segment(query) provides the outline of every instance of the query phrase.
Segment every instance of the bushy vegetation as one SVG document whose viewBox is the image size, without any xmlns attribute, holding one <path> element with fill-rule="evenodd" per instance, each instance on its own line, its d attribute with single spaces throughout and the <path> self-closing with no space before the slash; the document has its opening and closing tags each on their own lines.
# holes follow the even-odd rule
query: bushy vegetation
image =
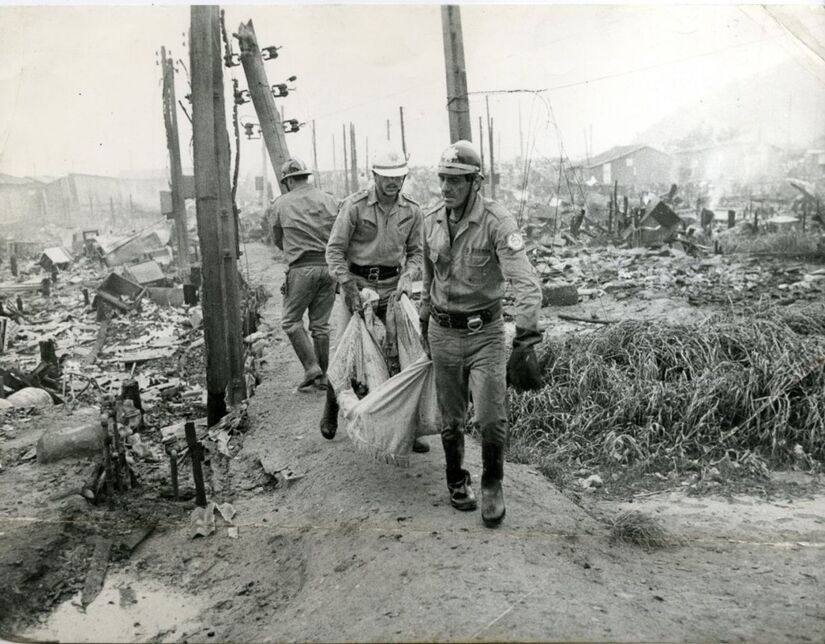
<svg viewBox="0 0 825 644">
<path fill-rule="evenodd" d="M 541 391 L 510 395 L 511 457 L 516 460 L 590 467 L 641 465 L 657 470 L 679 469 L 690 463 L 704 464 L 726 462 L 752 471 L 792 463 L 804 467 L 820 467 L 825 457 L 825 306 L 815 306 L 793 312 L 779 309 L 756 310 L 746 317 L 723 314 L 695 324 L 628 321 L 562 340 L 546 340 L 539 348 L 539 358 L 546 384 Z"/>
</svg>

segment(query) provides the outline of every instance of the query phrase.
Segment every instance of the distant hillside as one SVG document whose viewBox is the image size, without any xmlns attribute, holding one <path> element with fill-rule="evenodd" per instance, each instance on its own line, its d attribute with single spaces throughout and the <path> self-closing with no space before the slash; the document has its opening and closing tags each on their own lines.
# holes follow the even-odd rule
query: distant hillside
<svg viewBox="0 0 825 644">
<path fill-rule="evenodd" d="M 735 133 L 737 139 L 770 143 L 782 147 L 810 147 L 825 134 L 825 70 L 816 75 L 793 61 L 788 61 L 768 71 L 738 80 L 709 95 L 699 96 L 639 134 L 635 141 L 665 148 L 673 141 L 683 139 L 700 128 L 706 131 Z"/>
</svg>

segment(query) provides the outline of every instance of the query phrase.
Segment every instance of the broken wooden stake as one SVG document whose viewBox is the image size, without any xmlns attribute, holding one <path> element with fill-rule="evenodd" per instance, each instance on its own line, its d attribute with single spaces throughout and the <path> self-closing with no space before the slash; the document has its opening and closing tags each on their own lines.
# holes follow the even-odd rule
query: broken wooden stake
<svg viewBox="0 0 825 644">
<path fill-rule="evenodd" d="M 106 574 L 108 567 L 112 543 L 110 539 L 102 537 L 97 537 L 93 554 L 85 580 L 81 596 L 81 603 L 84 608 L 90 604 L 98 595 L 103 587 Z"/>
<path fill-rule="evenodd" d="M 188 420 L 185 424 L 185 433 L 191 461 L 192 463 L 193 475 L 196 491 L 196 505 L 204 508 L 207 504 L 201 462 L 203 458 L 202 446 L 198 442 L 194 423 Z"/>
<path fill-rule="evenodd" d="M 178 469 L 178 453 L 176 448 L 169 449 L 171 482 L 173 498 L 174 501 L 179 501 L 179 492 Z"/>
</svg>

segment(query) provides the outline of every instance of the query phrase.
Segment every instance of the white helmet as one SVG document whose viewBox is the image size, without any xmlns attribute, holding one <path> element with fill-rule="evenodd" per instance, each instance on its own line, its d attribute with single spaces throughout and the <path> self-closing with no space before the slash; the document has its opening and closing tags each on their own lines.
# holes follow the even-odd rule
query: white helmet
<svg viewBox="0 0 825 644">
<path fill-rule="evenodd" d="M 372 170 L 375 174 L 386 177 L 402 177 L 408 174 L 407 160 L 405 155 L 402 151 L 387 144 L 386 146 L 380 149 L 374 158 L 371 167 Z"/>
</svg>

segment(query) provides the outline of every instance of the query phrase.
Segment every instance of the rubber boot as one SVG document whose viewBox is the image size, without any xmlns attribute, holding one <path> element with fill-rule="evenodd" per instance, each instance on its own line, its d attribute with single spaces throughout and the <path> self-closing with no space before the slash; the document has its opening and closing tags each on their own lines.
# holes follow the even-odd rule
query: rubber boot
<svg viewBox="0 0 825 644">
<path fill-rule="evenodd" d="M 335 393 L 331 386 L 327 384 L 325 408 L 320 423 L 320 430 L 325 439 L 331 440 L 335 437 L 338 426 L 338 418 L 339 408 Z"/>
<path fill-rule="evenodd" d="M 299 327 L 287 333 L 294 350 L 300 361 L 305 371 L 303 380 L 298 386 L 298 390 L 310 385 L 319 377 L 324 375 L 318 363 L 314 349 L 308 335 L 303 327 Z"/>
<path fill-rule="evenodd" d="M 463 468 L 464 446 L 464 438 L 463 433 L 458 439 L 446 440 L 442 434 L 442 444 L 444 449 L 446 465 L 446 476 L 451 505 L 455 508 L 462 511 L 471 511 L 477 509 L 477 501 L 471 486 L 471 478 L 469 472 Z"/>
<path fill-rule="evenodd" d="M 328 382 L 326 376 L 329 360 L 329 336 L 325 335 L 321 335 L 313 337 L 315 353 L 319 366 L 323 375 L 316 379 L 315 384 L 317 388 L 326 391 Z"/>
<path fill-rule="evenodd" d="M 505 507 L 502 487 L 503 475 L 504 451 L 503 446 L 486 443 L 482 443 L 482 452 L 483 467 L 482 476 L 482 520 L 487 527 L 495 527 L 499 525 L 505 516 Z"/>
</svg>

